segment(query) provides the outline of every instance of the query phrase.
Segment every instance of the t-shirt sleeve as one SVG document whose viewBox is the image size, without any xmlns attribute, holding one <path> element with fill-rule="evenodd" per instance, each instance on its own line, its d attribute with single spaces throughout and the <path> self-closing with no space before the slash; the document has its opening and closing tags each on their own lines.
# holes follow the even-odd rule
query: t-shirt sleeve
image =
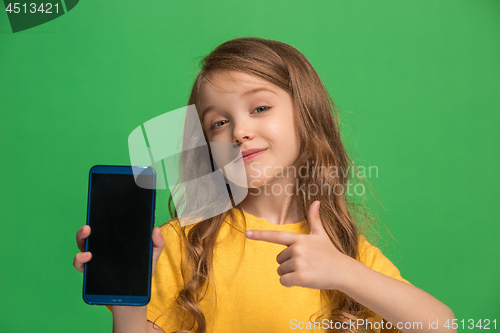
<svg viewBox="0 0 500 333">
<path fill-rule="evenodd" d="M 400 272 L 396 266 L 381 252 L 381 250 L 374 246 L 369 243 L 364 236 L 360 236 L 359 243 L 359 261 L 368 267 L 387 276 L 388 276 L 405 283 L 412 284 L 400 276 Z"/>
<path fill-rule="evenodd" d="M 159 227 L 165 240 L 165 246 L 158 260 L 151 283 L 151 299 L 147 306 L 147 320 L 162 328 L 166 332 L 170 332 L 179 328 L 174 328 L 175 315 L 174 311 L 178 308 L 175 301 L 177 294 L 183 287 L 183 280 L 180 267 L 181 261 L 180 224 L 178 220 L 172 220 Z M 111 311 L 111 305 L 106 307 Z"/>
</svg>

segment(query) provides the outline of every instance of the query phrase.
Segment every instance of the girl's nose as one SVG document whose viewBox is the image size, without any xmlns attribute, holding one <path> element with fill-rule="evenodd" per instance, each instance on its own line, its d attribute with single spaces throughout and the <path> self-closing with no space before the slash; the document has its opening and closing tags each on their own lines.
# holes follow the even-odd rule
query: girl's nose
<svg viewBox="0 0 500 333">
<path fill-rule="evenodd" d="M 245 141 L 250 140 L 253 138 L 252 130 L 251 129 L 248 123 L 242 122 L 238 123 L 240 124 L 235 124 L 233 132 L 234 141 L 237 145 Z"/>
<path fill-rule="evenodd" d="M 237 144 L 238 143 L 242 143 L 244 141 L 249 140 L 249 136 L 247 135 L 241 138 L 242 139 L 237 139 L 235 140 Z"/>
</svg>

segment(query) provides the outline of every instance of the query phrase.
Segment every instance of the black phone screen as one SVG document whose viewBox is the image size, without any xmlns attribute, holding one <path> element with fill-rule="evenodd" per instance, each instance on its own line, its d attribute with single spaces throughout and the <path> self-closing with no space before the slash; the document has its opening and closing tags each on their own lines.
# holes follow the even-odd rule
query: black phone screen
<svg viewBox="0 0 500 333">
<path fill-rule="evenodd" d="M 87 241 L 87 250 L 92 253 L 92 259 L 87 263 L 86 280 L 86 294 L 104 295 L 147 296 L 150 276 L 150 250 L 151 232 L 154 219 L 154 192 L 152 185 L 145 188 L 139 187 L 135 182 L 133 174 L 105 174 L 95 173 L 91 176 L 89 209 L 89 224 L 91 228 L 91 233 Z M 141 176 L 143 182 L 154 182 L 153 176 Z"/>
</svg>

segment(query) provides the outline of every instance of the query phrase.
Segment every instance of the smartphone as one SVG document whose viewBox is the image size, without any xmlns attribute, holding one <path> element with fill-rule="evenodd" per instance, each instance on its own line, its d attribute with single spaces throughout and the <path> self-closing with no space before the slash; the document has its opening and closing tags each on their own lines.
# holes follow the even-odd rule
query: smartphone
<svg viewBox="0 0 500 333">
<path fill-rule="evenodd" d="M 92 259 L 84 266 L 83 298 L 86 303 L 97 305 L 121 305 L 142 306 L 149 303 L 151 291 L 152 252 L 153 248 L 152 237 L 152 231 L 154 227 L 154 220 L 156 189 L 156 171 L 150 167 L 96 165 L 91 168 L 89 174 L 88 200 L 87 207 L 87 223 L 91 228 L 91 233 L 86 240 L 86 251 L 92 252 Z"/>
</svg>

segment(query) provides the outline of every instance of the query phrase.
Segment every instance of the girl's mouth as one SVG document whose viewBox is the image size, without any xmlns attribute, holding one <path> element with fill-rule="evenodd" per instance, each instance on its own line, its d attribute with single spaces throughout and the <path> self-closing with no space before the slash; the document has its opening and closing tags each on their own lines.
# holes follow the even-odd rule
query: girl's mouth
<svg viewBox="0 0 500 333">
<path fill-rule="evenodd" d="M 244 156 L 242 160 L 244 161 L 242 162 L 245 162 L 251 159 L 264 153 L 267 149 L 260 151 Z"/>
</svg>

